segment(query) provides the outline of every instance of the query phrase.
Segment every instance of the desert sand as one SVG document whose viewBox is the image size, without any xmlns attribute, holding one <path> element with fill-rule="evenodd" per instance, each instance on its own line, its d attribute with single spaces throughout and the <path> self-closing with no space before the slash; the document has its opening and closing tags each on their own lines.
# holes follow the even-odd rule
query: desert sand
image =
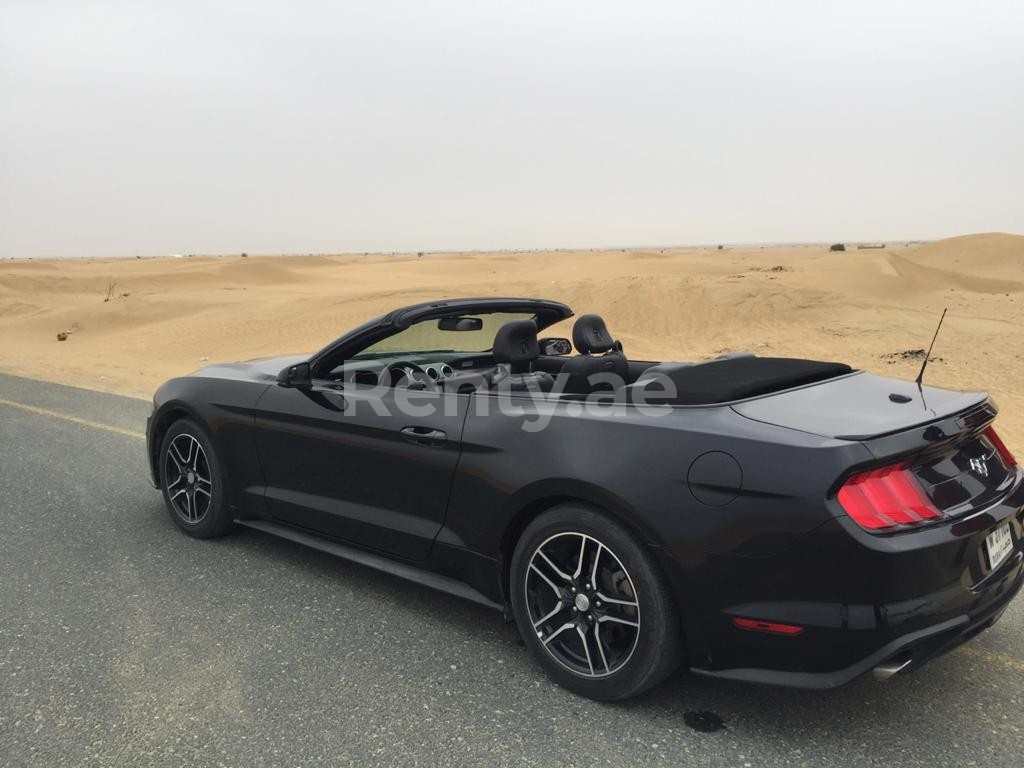
<svg viewBox="0 0 1024 768">
<path fill-rule="evenodd" d="M 0 372 L 148 398 L 164 379 L 191 372 L 207 363 L 314 351 L 358 323 L 398 306 L 435 298 L 482 295 L 537 296 L 565 301 L 577 312 L 601 313 L 631 358 L 662 360 L 696 360 L 735 350 L 843 361 L 887 376 L 914 378 L 921 356 L 899 354 L 927 347 L 943 307 L 950 309 L 926 377 L 929 384 L 990 391 L 1001 407 L 1000 432 L 1019 455 L 1024 449 L 1024 236 L 985 233 L 916 245 L 830 252 L 826 246 L 617 250 L 358 256 L 240 256 L 90 260 L 17 260 L 0 262 Z M 567 323 L 549 335 L 571 335 Z"/>
</svg>

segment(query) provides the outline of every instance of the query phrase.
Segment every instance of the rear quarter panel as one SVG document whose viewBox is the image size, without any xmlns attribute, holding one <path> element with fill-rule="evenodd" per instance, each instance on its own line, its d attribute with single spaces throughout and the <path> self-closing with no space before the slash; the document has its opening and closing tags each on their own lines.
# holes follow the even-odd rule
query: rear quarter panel
<svg viewBox="0 0 1024 768">
<path fill-rule="evenodd" d="M 463 449 L 441 540 L 497 557 L 501 533 L 520 511 L 549 498 L 568 497 L 589 501 L 621 519 L 649 544 L 674 549 L 763 557 L 773 555 L 830 518 L 822 499 L 846 466 L 870 459 L 863 446 L 754 422 L 739 416 L 726 407 L 671 407 L 654 416 L 626 406 L 586 412 L 581 403 L 557 403 L 548 414 L 538 414 L 537 405 L 524 398 L 521 415 L 500 414 L 493 401 L 486 415 L 471 406 L 463 434 Z M 718 487 L 713 476 L 707 486 L 687 480 L 699 480 L 691 471 L 696 460 L 711 451 L 727 454 L 739 466 L 739 482 L 733 487 Z M 697 496 L 714 499 L 710 505 Z M 545 417 L 547 425 L 536 429 Z"/>
</svg>

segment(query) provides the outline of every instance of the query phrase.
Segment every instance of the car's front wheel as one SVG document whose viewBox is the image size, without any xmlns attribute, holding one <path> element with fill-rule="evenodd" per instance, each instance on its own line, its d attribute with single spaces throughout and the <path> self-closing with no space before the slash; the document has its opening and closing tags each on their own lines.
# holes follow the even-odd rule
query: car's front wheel
<svg viewBox="0 0 1024 768">
<path fill-rule="evenodd" d="M 166 432 L 161 443 L 159 462 L 161 487 L 166 505 L 172 520 L 188 535 L 198 538 L 207 538 L 220 535 L 232 529 L 233 522 L 224 499 L 224 485 L 220 464 L 209 439 L 199 425 L 188 419 L 181 419 L 173 424 Z"/>
<path fill-rule="evenodd" d="M 558 683 L 579 694 L 599 700 L 625 699 L 648 689 L 667 677 L 681 660 L 678 612 L 669 589 L 644 544 L 616 521 L 594 509 L 578 504 L 563 504 L 543 513 L 526 528 L 515 547 L 510 570 L 511 603 L 520 632 L 545 671 Z"/>
</svg>

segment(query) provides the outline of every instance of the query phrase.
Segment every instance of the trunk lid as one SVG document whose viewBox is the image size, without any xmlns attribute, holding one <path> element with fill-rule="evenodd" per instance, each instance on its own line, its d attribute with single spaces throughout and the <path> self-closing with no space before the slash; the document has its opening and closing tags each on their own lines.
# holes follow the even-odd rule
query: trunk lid
<svg viewBox="0 0 1024 768">
<path fill-rule="evenodd" d="M 749 419 L 827 437 L 855 441 L 863 441 L 903 431 L 939 420 L 987 402 L 987 394 L 980 392 L 961 392 L 926 386 L 919 389 L 916 383 L 879 376 L 864 372 L 858 372 L 850 375 L 795 389 L 750 400 L 733 405 L 733 410 Z"/>
<path fill-rule="evenodd" d="M 862 372 L 852 375 L 734 405 L 733 409 L 747 418 L 836 439 L 861 442 L 873 458 L 861 466 L 851 467 L 848 475 L 877 467 L 904 464 L 944 519 L 956 518 L 999 502 L 1018 483 L 1020 469 L 1001 455 L 991 426 L 998 410 L 985 393 L 952 391 L 874 375 Z"/>
</svg>

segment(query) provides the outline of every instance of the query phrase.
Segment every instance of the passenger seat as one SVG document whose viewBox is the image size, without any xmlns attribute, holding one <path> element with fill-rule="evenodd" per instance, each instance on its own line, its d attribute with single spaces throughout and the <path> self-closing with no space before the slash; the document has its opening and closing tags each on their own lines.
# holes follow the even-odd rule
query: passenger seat
<svg viewBox="0 0 1024 768">
<path fill-rule="evenodd" d="M 629 376 L 629 366 L 620 343 L 612 339 L 604 321 L 600 316 L 593 314 L 581 315 L 575 322 L 572 334 L 574 346 L 579 354 L 567 359 L 560 372 L 568 376 L 563 390 L 568 393 L 581 393 L 588 394 L 594 391 L 612 390 L 626 383 Z M 590 377 L 596 374 L 613 374 L 618 380 L 591 382 Z"/>
</svg>

